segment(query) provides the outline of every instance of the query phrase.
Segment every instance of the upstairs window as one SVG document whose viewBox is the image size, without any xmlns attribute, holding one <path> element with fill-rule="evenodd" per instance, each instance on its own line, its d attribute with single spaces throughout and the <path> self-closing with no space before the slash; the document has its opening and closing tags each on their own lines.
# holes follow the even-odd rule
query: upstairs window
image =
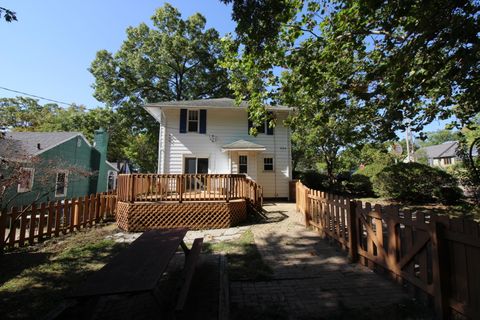
<svg viewBox="0 0 480 320">
<path fill-rule="evenodd" d="M 273 171 L 273 158 L 264 158 L 264 171 Z"/>
<path fill-rule="evenodd" d="M 62 197 L 66 196 L 67 186 L 68 173 L 66 172 L 58 172 L 56 176 L 55 195 L 55 197 Z"/>
<path fill-rule="evenodd" d="M 199 111 L 197 110 L 189 110 L 188 113 L 188 132 L 198 132 L 199 122 Z"/>
<path fill-rule="evenodd" d="M 207 110 L 203 109 L 199 110 L 180 109 L 180 117 L 179 132 L 181 133 L 194 132 L 204 134 L 206 133 L 207 117 Z"/>
<path fill-rule="evenodd" d="M 35 169 L 33 168 L 20 168 L 19 182 L 17 190 L 18 193 L 28 192 L 32 190 L 34 178 L 34 173 Z"/>
<path fill-rule="evenodd" d="M 273 135 L 274 133 L 274 128 L 269 126 L 270 119 L 273 119 L 274 115 L 273 116 L 273 112 L 268 112 L 268 117 L 269 119 L 264 121 L 258 126 L 256 128 L 258 134 L 262 134 Z M 250 128 L 254 127 L 253 126 L 253 122 L 249 119 L 248 120 L 248 132 L 250 135 Z"/>
</svg>

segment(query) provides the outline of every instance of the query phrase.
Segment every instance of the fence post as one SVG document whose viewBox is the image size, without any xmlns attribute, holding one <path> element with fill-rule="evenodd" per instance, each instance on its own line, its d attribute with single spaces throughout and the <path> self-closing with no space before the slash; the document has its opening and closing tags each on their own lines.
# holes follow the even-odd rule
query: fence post
<svg viewBox="0 0 480 320">
<path fill-rule="evenodd" d="M 5 208 L 5 212 L 0 212 L 0 256 L 3 252 L 3 250 L 5 246 L 6 241 L 5 238 L 6 229 L 7 221 L 7 211 Z"/>
<path fill-rule="evenodd" d="M 432 264 L 434 291 L 434 307 L 437 320 L 438 319 L 445 320 L 450 318 L 449 295 L 449 290 L 448 286 L 449 278 L 448 268 L 449 264 L 448 257 L 448 248 L 445 242 L 444 235 L 445 226 L 435 219 L 432 224 L 433 224 L 430 232 L 432 247 Z"/>
<path fill-rule="evenodd" d="M 305 227 L 309 227 L 310 225 L 309 220 L 310 222 L 310 216 L 311 210 L 310 210 L 309 191 L 311 189 L 304 187 L 304 211 Z"/>
<path fill-rule="evenodd" d="M 349 242 L 348 240 L 349 246 L 349 252 L 350 262 L 353 263 L 358 262 L 359 258 L 358 251 L 358 239 L 357 234 L 358 228 L 357 230 L 356 206 L 357 206 L 355 201 L 350 200 L 348 210 L 348 219 L 347 224 L 348 222 Z"/>
</svg>

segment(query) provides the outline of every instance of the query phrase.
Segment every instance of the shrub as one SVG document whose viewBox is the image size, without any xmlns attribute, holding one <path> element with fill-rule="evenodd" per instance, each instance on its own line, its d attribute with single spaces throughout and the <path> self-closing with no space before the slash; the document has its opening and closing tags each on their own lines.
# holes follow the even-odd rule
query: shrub
<svg viewBox="0 0 480 320">
<path fill-rule="evenodd" d="M 346 192 L 352 196 L 361 197 L 369 197 L 374 196 L 371 179 L 367 176 L 359 173 L 356 173 L 351 176 L 350 180 L 346 182 L 345 187 Z"/>
<path fill-rule="evenodd" d="M 461 197 L 461 191 L 458 187 L 457 181 L 453 176 L 442 170 L 418 163 L 399 163 L 385 168 L 373 178 L 373 188 L 376 194 L 380 196 L 398 200 L 423 203 L 436 200 L 444 203 L 451 204 L 457 202 Z"/>
<path fill-rule="evenodd" d="M 308 171 L 299 174 L 299 177 L 303 184 L 309 188 L 316 190 L 328 190 L 329 188 L 329 183 L 327 175 L 314 171 Z"/>
<path fill-rule="evenodd" d="M 366 165 L 364 168 L 363 168 L 356 171 L 355 174 L 360 174 L 368 177 L 371 179 L 372 179 L 380 172 L 386 167 L 386 165 L 378 163 L 374 163 Z"/>
</svg>

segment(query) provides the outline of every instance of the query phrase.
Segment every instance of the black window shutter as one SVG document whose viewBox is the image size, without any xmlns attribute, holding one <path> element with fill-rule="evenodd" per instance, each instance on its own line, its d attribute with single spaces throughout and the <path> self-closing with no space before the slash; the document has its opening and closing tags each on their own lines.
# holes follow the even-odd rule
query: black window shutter
<svg viewBox="0 0 480 320">
<path fill-rule="evenodd" d="M 206 124 L 207 110 L 203 109 L 201 110 L 200 111 L 200 120 L 199 133 L 204 134 L 206 133 Z"/>
<path fill-rule="evenodd" d="M 182 133 L 186 133 L 187 115 L 187 109 L 180 109 L 180 119 L 179 132 Z"/>
<path fill-rule="evenodd" d="M 267 134 L 268 135 L 273 135 L 274 133 L 274 128 L 269 126 L 269 121 L 273 119 L 273 113 L 271 112 L 269 112 L 268 121 L 267 119 L 266 124 L 267 130 L 266 128 Z"/>
</svg>

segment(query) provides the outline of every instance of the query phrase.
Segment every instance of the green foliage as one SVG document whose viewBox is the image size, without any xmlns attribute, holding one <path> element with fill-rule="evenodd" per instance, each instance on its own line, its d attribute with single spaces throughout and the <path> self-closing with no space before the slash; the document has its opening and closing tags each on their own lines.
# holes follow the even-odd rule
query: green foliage
<svg viewBox="0 0 480 320">
<path fill-rule="evenodd" d="M 418 163 L 399 163 L 385 168 L 373 178 L 373 187 L 376 194 L 380 196 L 398 200 L 419 203 L 433 201 L 439 201 L 443 203 L 450 204 L 458 201 L 461 197 L 461 190 L 459 190 L 457 181 L 453 176 L 442 170 Z"/>
<path fill-rule="evenodd" d="M 480 29 L 478 22 L 479 2 L 442 0 L 428 1 L 328 1 L 257 1 L 223 0 L 233 4 L 233 17 L 237 24 L 237 38 L 225 40 L 225 47 L 228 52 L 224 63 L 231 71 L 233 89 L 237 98 L 249 100 L 255 120 L 264 114 L 263 103 L 272 97 L 282 102 L 293 101 L 281 96 L 286 93 L 295 93 L 300 115 L 306 113 L 302 120 L 309 119 L 308 124 L 315 122 L 315 110 L 321 109 L 323 114 L 336 116 L 338 123 L 349 122 L 357 110 L 359 115 L 369 114 L 368 121 L 361 121 L 363 127 L 360 131 L 382 140 L 394 138 L 396 130 L 404 129 L 407 124 L 415 131 L 419 131 L 427 124 L 437 118 L 446 119 L 454 115 L 460 124 L 468 123 L 479 110 L 478 36 Z M 278 68 L 286 71 L 278 78 L 272 71 Z M 349 117 L 341 117 L 344 109 L 348 110 Z M 325 138 L 329 135 L 328 131 L 319 133 Z M 324 100 L 315 99 L 322 94 L 326 95 Z"/>
<path fill-rule="evenodd" d="M 460 138 L 460 134 L 458 131 L 454 131 L 445 129 L 444 130 L 440 130 L 432 132 L 428 132 L 424 135 L 426 135 L 426 139 L 422 141 L 422 140 L 418 141 L 420 147 L 424 147 L 429 146 L 441 144 L 450 141 L 455 141 L 459 139 Z"/>
<path fill-rule="evenodd" d="M 350 195 L 356 197 L 370 197 L 374 196 L 372 184 L 370 177 L 360 173 L 356 173 L 351 176 L 349 180 L 346 181 L 345 186 L 345 191 Z"/>
<path fill-rule="evenodd" d="M 2 7 L 0 7 L 0 19 L 1 19 L 3 15 L 3 19 L 7 22 L 17 21 L 16 12 L 14 12 L 6 8 Z"/>
<path fill-rule="evenodd" d="M 480 137 L 477 137 L 469 143 L 467 136 L 462 135 L 459 141 L 459 145 L 457 149 L 457 155 L 461 161 L 461 163 L 454 166 L 453 173 L 467 190 L 469 194 L 473 196 L 476 204 L 480 204 L 480 158 L 477 153 L 480 149 Z M 476 149 L 477 156 L 474 155 Z"/>
<path fill-rule="evenodd" d="M 132 160 L 134 164 L 140 167 L 143 172 L 156 172 L 157 165 L 156 161 L 157 157 L 157 151 L 156 146 L 158 146 L 158 136 L 153 136 L 153 137 L 146 133 L 141 133 L 131 138 L 127 143 L 127 145 L 124 149 L 127 158 Z"/>
<path fill-rule="evenodd" d="M 329 180 L 327 175 L 320 173 L 316 171 L 308 171 L 300 174 L 299 177 L 303 184 L 309 188 L 316 190 L 329 190 L 330 188 Z"/>
<path fill-rule="evenodd" d="M 217 60 L 222 55 L 218 32 L 213 29 L 205 29 L 206 19 L 198 13 L 184 20 L 177 9 L 167 4 L 158 9 L 152 17 L 152 28 L 143 23 L 136 27 L 130 27 L 126 29 L 127 37 L 118 52 L 113 54 L 105 50 L 99 51 L 89 70 L 96 79 L 93 87 L 95 91 L 94 95 L 98 100 L 116 108 L 128 121 L 128 125 L 136 132 L 141 132 L 146 129 L 151 135 L 158 131 L 157 122 L 141 107 L 147 102 L 151 102 L 221 97 L 228 95 L 226 71 L 217 66 Z"/>
</svg>

